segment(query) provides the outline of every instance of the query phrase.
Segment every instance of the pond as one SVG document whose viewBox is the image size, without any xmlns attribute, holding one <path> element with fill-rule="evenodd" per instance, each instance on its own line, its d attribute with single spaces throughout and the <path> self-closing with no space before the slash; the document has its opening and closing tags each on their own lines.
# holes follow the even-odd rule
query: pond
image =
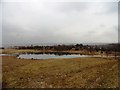
<svg viewBox="0 0 120 90">
<path fill-rule="evenodd" d="M 41 53 L 37 54 L 39 53 L 35 54 L 36 53 L 32 54 L 27 53 L 25 54 L 0 54 L 0 56 L 15 56 L 20 59 L 53 59 L 57 58 L 55 59 L 64 58 L 81 58 L 85 57 L 83 58 L 92 57 L 116 57 L 114 56 L 109 56 L 101 55 L 103 56 L 99 55 L 87 55 L 75 54 L 65 53 L 67 54 L 54 53 L 55 54 L 51 53 L 53 54 L 49 53 L 43 53 L 39 54 Z M 118 55 L 117 57 L 119 57 Z"/>
<path fill-rule="evenodd" d="M 0 56 L 6 56 L 6 54 L 0 54 Z"/>
<path fill-rule="evenodd" d="M 21 54 L 17 57 L 19 58 L 30 59 L 48 59 L 61 58 L 74 58 L 85 57 L 89 57 L 89 55 L 84 55 L 76 54 L 62 55 L 48 54 Z"/>
</svg>

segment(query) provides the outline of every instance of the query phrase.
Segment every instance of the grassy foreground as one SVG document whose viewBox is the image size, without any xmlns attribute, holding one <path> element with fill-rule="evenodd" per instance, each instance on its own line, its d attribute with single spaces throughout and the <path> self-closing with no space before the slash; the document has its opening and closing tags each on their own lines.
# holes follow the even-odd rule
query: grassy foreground
<svg viewBox="0 0 120 90">
<path fill-rule="evenodd" d="M 118 87 L 118 64 L 117 60 L 114 60 L 114 58 L 82 58 L 64 59 L 58 59 L 40 60 L 35 60 L 17 59 L 16 57 L 8 56 L 3 56 L 2 59 L 3 78 L 3 88 L 7 88 L 5 87 L 12 88 L 55 88 L 75 88 L 73 87 L 80 88 L 107 88 L 109 87 L 114 88 Z"/>
</svg>

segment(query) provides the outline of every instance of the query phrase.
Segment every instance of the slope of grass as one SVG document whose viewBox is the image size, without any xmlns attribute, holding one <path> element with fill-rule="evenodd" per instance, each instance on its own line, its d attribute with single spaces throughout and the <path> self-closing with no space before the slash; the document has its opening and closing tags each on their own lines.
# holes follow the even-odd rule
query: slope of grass
<svg viewBox="0 0 120 90">
<path fill-rule="evenodd" d="M 3 58 L 3 65 L 2 63 L 3 69 L 3 87 L 7 87 L 11 88 L 15 87 L 16 88 L 75 88 L 73 87 L 80 88 L 107 88 L 109 87 L 114 88 L 118 87 L 118 67 L 117 60 L 114 60 L 114 58 L 84 58 L 58 59 L 40 60 L 34 60 L 18 59 L 15 57 L 7 56 L 9 57 L 5 56 Z"/>
</svg>

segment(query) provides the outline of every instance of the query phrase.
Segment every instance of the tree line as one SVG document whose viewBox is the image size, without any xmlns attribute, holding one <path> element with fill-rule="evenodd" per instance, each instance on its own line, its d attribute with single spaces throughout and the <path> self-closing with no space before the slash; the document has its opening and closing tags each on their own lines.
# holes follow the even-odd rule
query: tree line
<svg viewBox="0 0 120 90">
<path fill-rule="evenodd" d="M 73 51 L 85 50 L 92 51 L 90 52 L 94 51 L 98 52 L 99 51 L 108 52 L 112 51 L 116 52 L 120 52 L 120 44 L 113 44 L 99 45 L 86 45 L 80 44 L 77 44 L 73 45 L 61 45 L 47 46 L 42 46 L 36 45 L 32 46 L 34 45 L 28 46 L 17 46 L 13 48 L 21 50 L 19 49 L 27 49 L 42 50 L 51 50 L 58 51 L 62 51 L 75 50 Z"/>
</svg>

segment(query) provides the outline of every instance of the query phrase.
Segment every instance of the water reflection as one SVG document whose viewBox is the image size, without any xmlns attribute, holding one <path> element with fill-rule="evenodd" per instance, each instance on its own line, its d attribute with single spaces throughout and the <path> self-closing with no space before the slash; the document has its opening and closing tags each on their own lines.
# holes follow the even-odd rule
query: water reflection
<svg viewBox="0 0 120 90">
<path fill-rule="evenodd" d="M 35 55 L 40 54 L 52 54 L 60 56 L 65 55 L 72 55 L 72 53 L 66 52 L 29 52 L 25 53 L 19 53 L 22 54 L 37 54 Z M 79 55 L 78 53 L 74 53 L 74 54 Z M 81 55 L 82 55 L 82 54 L 81 53 Z"/>
<path fill-rule="evenodd" d="M 66 53 L 33 53 L 35 54 L 31 53 L 27 54 L 29 53 L 25 54 L 21 54 L 17 57 L 19 58 L 30 59 L 46 59 L 59 58 L 73 58 L 82 57 L 86 57 L 87 55 L 74 54 Z"/>
</svg>

